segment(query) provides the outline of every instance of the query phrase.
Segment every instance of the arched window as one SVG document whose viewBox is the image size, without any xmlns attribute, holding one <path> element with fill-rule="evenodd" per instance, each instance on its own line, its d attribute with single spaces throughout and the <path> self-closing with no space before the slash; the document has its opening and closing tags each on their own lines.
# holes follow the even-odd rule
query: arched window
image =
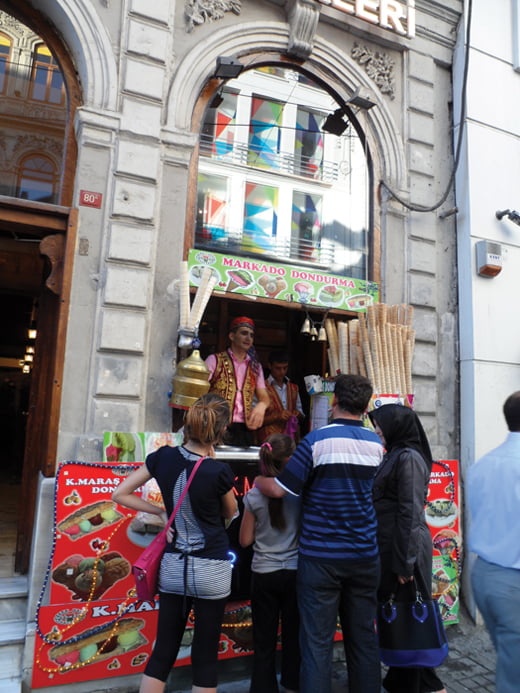
<svg viewBox="0 0 520 693">
<path fill-rule="evenodd" d="M 57 179 L 55 167 L 51 161 L 45 157 L 35 155 L 27 157 L 23 160 L 19 170 L 17 196 L 19 198 L 42 202 L 55 203 L 57 198 Z"/>
<path fill-rule="evenodd" d="M 74 103 L 70 104 L 64 80 L 66 75 L 70 76 L 72 72 L 68 57 L 57 40 L 49 33 L 49 43 L 32 29 L 0 9 L 0 130 L 3 142 L 0 172 L 0 194 L 9 197 L 17 197 L 55 204 L 70 204 L 74 178 L 75 154 L 74 131 L 68 125 L 73 118 Z M 67 176 L 62 169 L 66 166 L 70 172 Z"/>
<path fill-rule="evenodd" d="M 247 71 L 227 83 L 209 104 L 203 123 L 200 148 L 195 243 L 197 248 L 246 256 L 259 256 L 293 264 L 312 265 L 320 270 L 368 280 L 370 204 L 369 168 L 366 151 L 356 129 L 343 112 L 335 116 L 334 127 L 328 127 L 327 118 L 339 108 L 334 98 L 317 83 L 295 69 L 279 66 L 270 66 Z"/>
<path fill-rule="evenodd" d="M 4 93 L 6 89 L 8 72 L 10 60 L 11 46 L 11 42 L 10 38 L 0 32 L 0 93 Z"/>
<path fill-rule="evenodd" d="M 59 66 L 53 57 L 50 51 L 45 44 L 38 44 L 34 53 L 31 83 L 31 89 L 30 98 L 37 101 L 41 101 L 54 104 L 63 104 L 65 100 L 65 94 L 63 78 Z"/>
</svg>

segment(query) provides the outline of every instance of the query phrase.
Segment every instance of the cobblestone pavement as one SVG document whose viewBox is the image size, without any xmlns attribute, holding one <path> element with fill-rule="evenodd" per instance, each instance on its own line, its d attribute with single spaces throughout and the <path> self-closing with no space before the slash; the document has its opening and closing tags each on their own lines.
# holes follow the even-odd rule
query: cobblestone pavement
<svg viewBox="0 0 520 693">
<path fill-rule="evenodd" d="M 484 626 L 474 624 L 464 608 L 461 609 L 460 623 L 447 627 L 450 652 L 446 661 L 437 671 L 445 686 L 448 693 L 466 693 L 470 691 L 478 691 L 482 693 L 495 693 L 494 677 L 495 669 L 495 653 L 489 637 Z M 221 666 L 218 693 L 249 693 L 249 674 L 251 663 L 251 657 L 241 657 L 236 659 L 219 662 Z M 167 693 L 191 693 L 189 671 L 187 667 L 184 671 L 175 670 L 166 688 Z M 334 663 L 332 689 L 332 693 L 345 693 L 348 689 L 344 662 L 339 660 Z M 342 649 L 338 648 L 337 654 L 342 655 Z"/>
</svg>

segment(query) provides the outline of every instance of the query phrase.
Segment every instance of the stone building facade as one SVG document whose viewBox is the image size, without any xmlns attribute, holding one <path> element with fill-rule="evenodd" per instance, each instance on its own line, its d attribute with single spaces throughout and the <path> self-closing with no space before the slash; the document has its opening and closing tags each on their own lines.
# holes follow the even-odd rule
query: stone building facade
<svg viewBox="0 0 520 693">
<path fill-rule="evenodd" d="M 301 71 L 325 86 L 342 109 L 357 95 L 365 97 L 372 107 L 350 109 L 369 162 L 369 280 L 379 282 L 382 302 L 413 305 L 416 343 L 413 371 L 415 407 L 424 422 L 437 459 L 458 458 L 458 359 L 457 256 L 452 178 L 452 62 L 463 2 L 457 0 L 384 2 L 318 0 L 37 0 L 0 5 L 38 32 L 41 23 L 71 59 L 67 74 L 69 92 L 74 98 L 72 171 L 68 177 L 70 196 L 60 204 L 74 211 L 64 251 L 66 325 L 57 337 L 62 355 L 52 390 L 56 429 L 53 458 L 56 464 L 64 460 L 100 461 L 103 431 L 171 431 L 171 411 L 167 401 L 177 352 L 179 262 L 193 245 L 200 130 L 208 104 L 223 83 L 214 77 L 218 56 L 229 56 L 251 70 L 258 66 L 279 65 Z M 29 566 L 31 578 L 30 613 L 34 610 L 50 544 L 48 530 L 52 517 L 53 468 L 48 463 L 40 469 L 33 547 Z M 26 676 L 30 675 L 33 650 L 27 637 Z M 92 683 L 84 683 L 77 690 L 90 690 Z"/>
</svg>

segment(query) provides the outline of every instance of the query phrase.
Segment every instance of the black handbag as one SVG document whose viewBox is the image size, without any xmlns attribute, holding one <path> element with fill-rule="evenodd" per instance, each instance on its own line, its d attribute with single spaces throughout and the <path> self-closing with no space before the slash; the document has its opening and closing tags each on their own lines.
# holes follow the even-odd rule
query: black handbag
<svg viewBox="0 0 520 693">
<path fill-rule="evenodd" d="M 403 601 L 397 599 L 397 590 L 385 601 L 378 604 L 377 623 L 381 661 L 387 666 L 404 667 L 437 667 L 444 661 L 448 653 L 448 644 L 438 603 L 433 599 L 424 599 L 414 581 L 400 587 L 412 587 L 414 595 Z"/>
</svg>

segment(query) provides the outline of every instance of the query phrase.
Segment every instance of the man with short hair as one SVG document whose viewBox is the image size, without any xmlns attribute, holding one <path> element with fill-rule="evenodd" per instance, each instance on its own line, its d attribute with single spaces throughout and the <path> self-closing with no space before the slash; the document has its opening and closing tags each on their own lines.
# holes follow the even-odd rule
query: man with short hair
<svg viewBox="0 0 520 693">
<path fill-rule="evenodd" d="M 230 346 L 227 350 L 207 357 L 206 364 L 209 370 L 210 391 L 219 395 L 228 401 L 232 410 L 232 421 L 223 440 L 226 444 L 249 448 L 253 443 L 253 432 L 262 426 L 265 412 L 269 404 L 269 396 L 266 389 L 263 371 L 253 346 L 255 325 L 252 319 L 244 316 L 233 318 L 230 324 L 229 335 Z M 255 396 L 257 401 L 254 405 Z"/>
<path fill-rule="evenodd" d="M 376 531 L 376 519 L 372 498 L 373 479 L 383 456 L 383 448 L 377 435 L 363 425 L 362 417 L 372 394 L 372 386 L 365 377 L 357 375 L 341 375 L 336 378 L 333 402 L 333 419 L 330 424 L 309 433 L 300 443 L 281 474 L 276 478 L 258 477 L 254 483 L 265 494 L 272 497 L 281 497 L 288 493 L 302 496 L 302 521 L 299 548 L 298 575 L 298 599 L 301 621 L 300 640 L 302 660 L 300 693 L 329 693 L 331 689 L 333 643 L 338 613 L 343 631 L 350 693 L 380 693 L 380 664 L 378 643 L 374 627 L 377 603 L 376 595 L 380 570 Z"/>
<path fill-rule="evenodd" d="M 291 383 L 287 376 L 289 365 L 289 357 L 286 351 L 272 351 L 268 356 L 269 375 L 266 381 L 266 388 L 271 402 L 265 413 L 263 426 L 258 433 L 259 442 L 264 441 L 269 435 L 286 432 L 289 420 L 293 421 L 295 428 L 293 438 L 299 442 L 299 423 L 304 419 L 304 415 L 298 387 L 295 383 Z"/>
<path fill-rule="evenodd" d="M 496 682 L 497 693 L 516 693 L 520 688 L 520 524 L 518 518 L 520 503 L 520 390 L 508 396 L 503 406 L 503 411 L 509 431 L 507 438 L 502 444 L 485 455 L 468 469 L 466 488 L 471 520 L 469 539 L 469 549 L 478 555 L 472 570 L 472 585 L 477 606 L 481 612 L 497 653 Z"/>
</svg>

